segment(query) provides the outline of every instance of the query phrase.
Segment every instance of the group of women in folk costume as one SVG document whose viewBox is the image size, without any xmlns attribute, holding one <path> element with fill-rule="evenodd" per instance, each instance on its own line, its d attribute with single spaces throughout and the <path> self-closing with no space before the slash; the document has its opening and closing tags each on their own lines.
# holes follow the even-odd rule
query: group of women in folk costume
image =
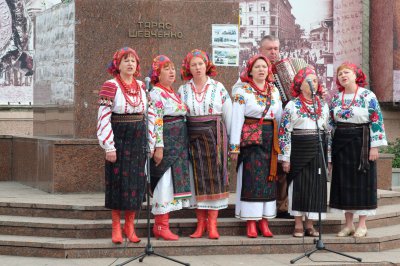
<svg viewBox="0 0 400 266">
<path fill-rule="evenodd" d="M 147 158 L 146 145 L 151 148 L 151 169 L 152 212 L 155 218 L 153 233 L 155 237 L 167 240 L 178 240 L 178 236 L 169 230 L 169 212 L 186 208 L 195 208 L 198 222 L 196 231 L 190 237 L 197 238 L 202 237 L 207 228 L 209 238 L 218 240 L 217 219 L 219 210 L 227 208 L 229 193 L 227 158 L 228 160 L 228 133 L 230 129 L 232 110 L 232 103 L 228 92 L 221 83 L 212 79 L 216 74 L 216 69 L 205 52 L 198 50 L 190 51 L 182 62 L 181 75 L 187 83 L 179 88 L 178 95 L 173 88 L 176 76 L 175 65 L 166 55 L 160 55 L 154 58 L 152 63 L 151 80 L 153 87 L 150 93 L 150 105 L 146 114 L 147 99 L 143 83 L 135 79 L 140 73 L 139 59 L 135 51 L 130 48 L 122 48 L 115 53 L 108 71 L 115 77 L 104 83 L 100 91 L 97 134 L 101 147 L 105 150 L 106 202 L 105 206 L 112 210 L 112 241 L 119 244 L 123 241 L 120 221 L 121 211 L 125 212 L 124 232 L 130 242 L 139 242 L 134 229 L 135 213 L 140 209 L 145 192 L 145 163 Z M 148 133 L 145 125 L 148 120 Z"/>
<path fill-rule="evenodd" d="M 181 77 L 186 83 L 180 87 L 177 94 L 173 87 L 176 77 L 175 65 L 166 55 L 159 55 L 152 60 L 151 81 L 153 87 L 149 94 L 149 103 L 143 83 L 136 79 L 140 74 L 140 64 L 138 55 L 133 49 L 125 47 L 115 53 L 107 71 L 115 77 L 105 82 L 100 90 L 97 133 L 100 144 L 105 151 L 105 206 L 112 210 L 112 242 L 123 243 L 122 231 L 130 242 L 139 242 L 134 226 L 135 214 L 141 207 L 145 192 L 146 161 L 148 156 L 146 146 L 150 147 L 150 163 L 152 202 L 152 210 L 155 220 L 153 231 L 154 236 L 166 240 L 179 240 L 178 236 L 169 230 L 169 212 L 187 208 L 194 208 L 197 216 L 197 227 L 191 238 L 200 238 L 207 230 L 209 239 L 218 239 L 217 219 L 219 210 L 227 208 L 229 195 L 228 162 L 228 146 L 230 156 L 237 164 L 236 217 L 247 221 L 247 236 L 253 238 L 258 236 L 258 228 L 264 237 L 273 237 L 267 220 L 276 216 L 276 183 L 278 158 L 282 161 L 289 183 L 290 213 L 295 216 L 294 237 L 304 236 L 302 217 L 306 218 L 305 235 L 314 236 L 319 235 L 312 223 L 319 211 L 326 212 L 326 175 L 322 174 L 322 182 L 317 182 L 316 170 L 322 159 L 317 153 L 318 145 L 316 132 L 317 126 L 322 132 L 323 145 L 327 160 L 333 163 L 333 173 L 330 204 L 335 209 L 346 210 L 346 227 L 338 234 L 342 236 L 354 233 L 353 214 L 360 214 L 360 224 L 354 236 L 366 235 L 365 216 L 375 213 L 376 205 L 376 168 L 374 163 L 378 155 L 376 147 L 387 144 L 379 105 L 373 93 L 354 84 L 362 84 L 359 71 L 350 64 L 342 65 L 338 70 L 338 84 L 342 90 L 333 98 L 330 113 L 327 105 L 321 98 L 319 93 L 315 96 L 316 108 L 311 104 L 311 91 L 305 79 L 311 79 L 315 88 L 321 91 L 315 71 L 308 67 L 298 72 L 292 84 L 292 98 L 283 111 L 279 92 L 274 85 L 270 61 L 263 55 L 256 55 L 249 59 L 246 67 L 240 76 L 243 85 L 235 90 L 232 102 L 228 92 L 221 83 L 213 79 L 216 75 L 216 69 L 205 52 L 197 49 L 188 53 L 181 66 Z M 125 216 L 125 225 L 121 231 L 121 210 Z M 331 139 L 330 131 L 333 127 L 335 133 Z M 345 162 L 349 160 L 353 163 L 350 168 Z"/>
</svg>

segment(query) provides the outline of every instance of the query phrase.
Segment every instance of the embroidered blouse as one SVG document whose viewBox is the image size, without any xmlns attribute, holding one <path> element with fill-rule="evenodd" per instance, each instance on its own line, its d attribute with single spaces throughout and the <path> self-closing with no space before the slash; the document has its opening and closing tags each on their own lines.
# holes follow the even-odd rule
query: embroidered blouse
<svg viewBox="0 0 400 266">
<path fill-rule="evenodd" d="M 352 123 L 359 124 L 370 123 L 370 141 L 371 147 L 387 146 L 387 140 L 383 122 L 383 118 L 379 104 L 375 94 L 371 91 L 361 87 L 359 87 L 356 95 L 354 98 L 354 94 L 344 94 L 344 103 L 342 103 L 343 92 L 334 95 L 331 102 L 330 113 L 332 119 L 331 124 L 334 128 L 335 122 Z"/>
<path fill-rule="evenodd" d="M 283 112 L 282 118 L 279 131 L 279 142 L 281 151 L 280 160 L 290 162 L 291 148 L 291 134 L 294 129 L 302 129 L 304 130 L 311 129 L 309 130 L 316 129 L 315 116 L 307 113 L 298 97 L 297 97 L 290 100 L 287 104 Z M 324 130 L 328 134 L 328 161 L 331 162 L 331 146 L 330 137 L 329 116 L 329 107 L 325 102 L 321 101 L 321 107 L 322 109 L 321 114 L 318 119 L 318 126 L 320 130 Z M 313 110 L 313 105 L 305 103 L 309 110 Z"/>
<path fill-rule="evenodd" d="M 205 85 L 209 88 L 202 94 L 196 94 L 193 90 L 191 85 L 195 86 L 194 85 L 193 79 L 183 85 L 179 88 L 178 93 L 183 101 L 187 107 L 187 115 L 190 116 L 217 115 L 222 115 L 227 130 L 228 136 L 230 133 L 232 113 L 232 102 L 228 92 L 223 85 L 223 84 L 208 77 L 208 79 Z"/>
<path fill-rule="evenodd" d="M 242 129 L 244 123 L 245 117 L 261 118 L 265 108 L 266 104 L 267 97 L 260 94 L 247 83 L 245 83 L 241 88 L 237 88 L 235 93 L 233 97 L 233 102 L 232 121 L 235 121 L 231 128 L 230 148 L 230 152 L 235 153 L 240 153 L 240 141 Z M 279 92 L 275 86 L 274 86 L 271 92 L 271 104 L 269 109 L 264 118 L 267 119 L 275 119 L 279 123 L 281 118 L 282 112 L 282 104 Z"/>
<path fill-rule="evenodd" d="M 119 84 L 115 79 L 112 79 L 107 81 L 103 84 L 99 94 L 99 104 L 97 130 L 97 135 L 100 145 L 106 152 L 115 151 L 114 135 L 112 130 L 111 121 L 111 117 L 112 113 L 121 114 L 130 114 L 145 113 L 145 109 L 147 104 L 146 92 L 145 92 L 143 83 L 141 81 L 137 81 L 139 86 L 141 89 L 141 99 L 142 103 L 135 107 L 129 104 L 125 97 L 130 97 L 128 98 L 131 102 L 135 102 L 135 98 L 126 94 L 125 96 Z M 154 138 L 153 134 L 154 126 L 154 112 L 151 106 L 149 106 L 149 127 L 148 138 L 150 143 L 150 147 L 154 147 Z"/>
<path fill-rule="evenodd" d="M 155 114 L 155 123 L 154 127 L 155 141 L 155 147 L 164 147 L 163 136 L 163 116 L 186 116 L 186 108 L 184 103 L 180 99 L 178 95 L 166 91 L 161 88 L 154 86 L 150 93 L 150 96 L 154 110 Z"/>
</svg>

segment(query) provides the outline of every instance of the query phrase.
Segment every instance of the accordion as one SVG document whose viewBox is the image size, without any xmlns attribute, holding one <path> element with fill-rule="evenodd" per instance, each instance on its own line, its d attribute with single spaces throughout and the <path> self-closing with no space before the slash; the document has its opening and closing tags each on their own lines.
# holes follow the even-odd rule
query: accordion
<svg viewBox="0 0 400 266">
<path fill-rule="evenodd" d="M 308 65 L 304 59 L 300 58 L 286 58 L 281 60 L 274 64 L 276 72 L 274 75 L 275 80 L 275 84 L 279 91 L 282 99 L 282 102 L 286 103 L 292 98 L 290 90 L 291 83 L 292 83 L 294 78 L 298 71 Z"/>
</svg>

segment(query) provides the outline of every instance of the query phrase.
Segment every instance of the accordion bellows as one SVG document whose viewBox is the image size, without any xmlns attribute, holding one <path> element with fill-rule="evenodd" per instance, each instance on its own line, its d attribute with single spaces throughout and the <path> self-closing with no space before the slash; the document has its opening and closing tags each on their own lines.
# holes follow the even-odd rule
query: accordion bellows
<svg viewBox="0 0 400 266">
<path fill-rule="evenodd" d="M 287 102 L 292 98 L 290 90 L 291 84 L 294 78 L 298 71 L 308 65 L 304 59 L 300 58 L 285 58 L 275 63 L 276 73 L 274 74 L 275 82 L 281 95 L 282 102 Z"/>
</svg>

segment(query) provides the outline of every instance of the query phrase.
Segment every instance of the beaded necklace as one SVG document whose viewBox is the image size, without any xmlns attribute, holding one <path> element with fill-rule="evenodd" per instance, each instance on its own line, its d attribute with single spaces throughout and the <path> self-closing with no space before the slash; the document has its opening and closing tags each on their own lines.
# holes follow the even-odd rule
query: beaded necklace
<svg viewBox="0 0 400 266">
<path fill-rule="evenodd" d="M 154 85 L 160 88 L 166 92 L 169 94 L 167 94 L 169 98 L 170 98 L 174 101 L 179 104 L 182 104 L 182 100 L 180 98 L 175 92 L 172 88 L 168 88 L 164 86 L 159 83 L 158 83 Z"/>
<path fill-rule="evenodd" d="M 207 95 L 207 89 L 208 91 L 209 84 L 207 84 L 203 90 L 199 92 L 197 92 L 195 87 L 194 83 L 191 83 L 191 88 L 195 96 L 196 101 L 199 103 L 200 103 L 204 100 L 206 93 Z M 200 100 L 198 99 L 198 95 L 200 95 Z"/>
<path fill-rule="evenodd" d="M 316 97 L 317 106 L 317 110 L 311 111 L 307 104 L 312 104 L 312 101 L 307 99 L 302 95 L 304 94 L 300 94 L 299 97 L 301 104 L 304 110 L 306 110 L 306 113 L 309 118 L 314 121 L 320 118 L 322 111 L 321 103 L 319 97 Z"/>
<path fill-rule="evenodd" d="M 142 99 L 141 89 L 139 85 L 136 80 L 136 79 L 133 78 L 132 83 L 128 85 L 121 78 L 119 74 L 116 78 L 116 79 L 122 89 L 123 94 L 127 103 L 129 103 L 132 107 L 136 107 L 140 105 L 141 104 L 144 111 L 144 105 Z M 134 98 L 134 102 L 133 103 L 129 96 L 133 97 Z"/>
<path fill-rule="evenodd" d="M 357 92 L 358 92 L 359 87 L 357 84 L 357 88 L 355 92 L 352 100 L 350 104 L 346 106 L 345 103 L 344 97 L 345 93 L 345 91 L 342 92 L 342 101 L 341 106 L 342 104 L 342 109 L 348 109 L 354 104 L 356 96 L 357 96 Z"/>
<path fill-rule="evenodd" d="M 251 81 L 249 82 L 252 87 L 260 94 L 264 96 L 270 97 L 271 93 L 271 88 L 268 83 L 269 82 L 265 82 L 264 87 L 265 88 L 261 89 L 256 85 L 254 81 Z"/>
</svg>

